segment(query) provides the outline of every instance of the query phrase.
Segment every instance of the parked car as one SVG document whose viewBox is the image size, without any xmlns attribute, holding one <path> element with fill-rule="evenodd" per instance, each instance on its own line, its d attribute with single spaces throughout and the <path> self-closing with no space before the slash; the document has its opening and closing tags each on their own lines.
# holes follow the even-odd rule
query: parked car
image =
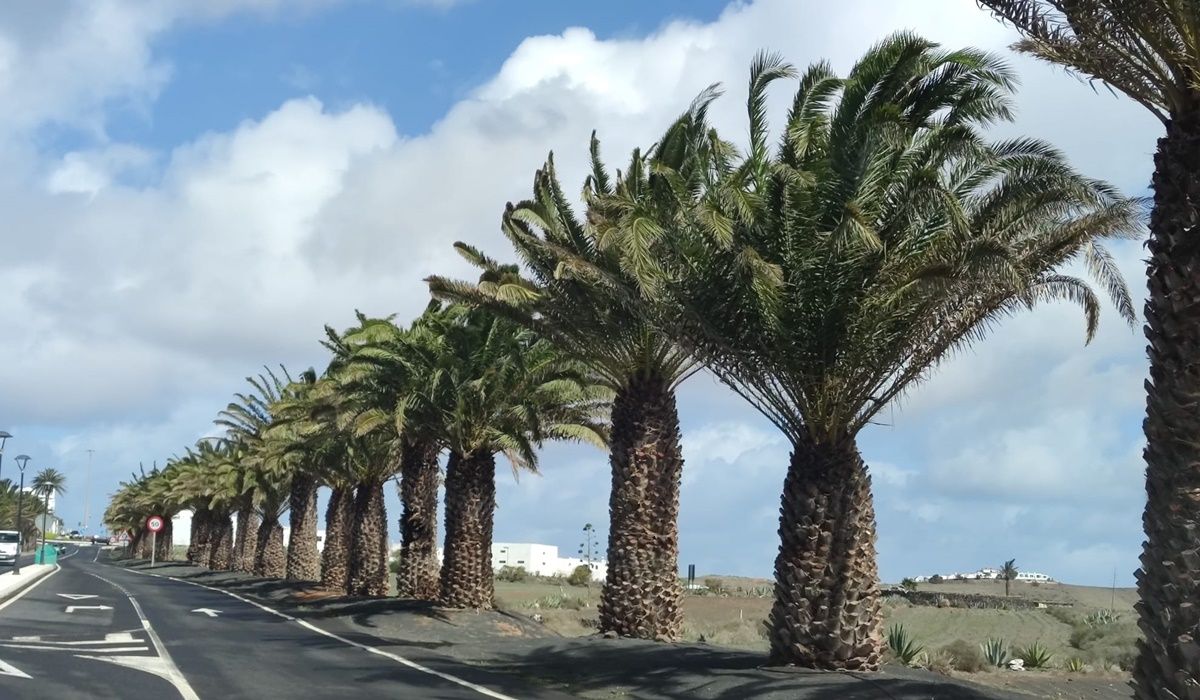
<svg viewBox="0 0 1200 700">
<path fill-rule="evenodd" d="M 110 538 L 106 536 L 93 536 L 90 541 L 94 544 L 106 545 L 110 544 Z"/>
<path fill-rule="evenodd" d="M 0 530 L 0 564 L 13 565 L 18 554 L 21 538 L 19 532 L 12 530 Z"/>
</svg>

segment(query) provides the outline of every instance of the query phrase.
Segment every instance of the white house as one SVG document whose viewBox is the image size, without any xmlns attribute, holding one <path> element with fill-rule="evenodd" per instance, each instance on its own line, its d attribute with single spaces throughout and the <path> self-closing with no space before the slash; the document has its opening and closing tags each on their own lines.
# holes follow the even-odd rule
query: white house
<svg viewBox="0 0 1200 700">
<path fill-rule="evenodd" d="M 1001 578 L 1001 571 L 995 568 L 984 567 L 974 572 L 966 573 L 957 573 L 937 574 L 943 581 L 950 581 L 958 579 L 975 580 L 996 580 Z M 1054 579 L 1044 573 L 1019 571 L 1014 580 L 1019 581 L 1055 583 Z M 916 583 L 928 582 L 933 575 L 920 575 L 912 578 Z"/>
<path fill-rule="evenodd" d="M 1021 571 L 1016 574 L 1015 581 L 1040 582 L 1055 582 L 1047 575 L 1039 572 Z"/>
<path fill-rule="evenodd" d="M 570 575 L 578 566 L 588 564 L 584 559 L 575 557 L 559 557 L 558 546 L 532 543 L 515 543 L 495 542 L 492 546 L 492 566 L 495 571 L 505 566 L 522 567 L 530 573 L 541 576 Z M 593 580 L 603 580 L 607 573 L 607 562 L 593 559 L 590 563 Z"/>
<path fill-rule="evenodd" d="M 183 510 L 172 517 L 172 544 L 178 546 L 186 546 L 190 544 L 191 528 L 193 512 L 189 510 Z M 319 551 L 323 550 L 326 532 L 320 528 L 317 532 L 317 545 Z M 286 525 L 283 529 L 283 539 L 285 548 L 289 540 L 290 530 Z M 231 518 L 233 535 L 236 538 L 236 518 Z"/>
</svg>

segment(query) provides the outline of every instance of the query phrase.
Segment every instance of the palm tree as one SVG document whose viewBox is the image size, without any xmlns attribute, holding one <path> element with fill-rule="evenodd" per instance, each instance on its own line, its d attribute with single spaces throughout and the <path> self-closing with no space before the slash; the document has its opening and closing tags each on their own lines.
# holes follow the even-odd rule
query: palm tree
<svg viewBox="0 0 1200 700">
<path fill-rule="evenodd" d="M 581 362 L 614 393 L 610 421 L 612 428 L 610 463 L 612 478 L 609 509 L 608 573 L 599 608 L 599 630 L 625 636 L 653 639 L 677 639 L 682 631 L 681 588 L 678 573 L 678 512 L 683 463 L 675 389 L 694 369 L 696 363 L 670 337 L 659 332 L 640 304 L 632 303 L 622 287 L 632 283 L 620 256 L 600 244 L 594 230 L 577 219 L 558 182 L 552 155 L 534 177 L 533 199 L 505 207 L 502 229 L 531 276 L 523 278 L 515 265 L 500 265 L 464 243 L 454 244 L 466 259 L 484 270 L 477 285 L 431 276 L 430 288 L 435 296 L 487 308 L 538 332 Z M 599 156 L 599 143 L 593 134 L 590 151 L 593 170 L 584 188 L 593 194 L 610 195 L 614 185 Z"/>
<path fill-rule="evenodd" d="M 272 422 L 270 405 L 279 400 L 286 385 L 292 381 L 285 368 L 281 366 L 282 379 L 268 368 L 257 376 L 245 378 L 254 391 L 234 395 L 237 401 L 231 402 L 213 423 L 226 429 L 228 439 L 237 445 L 230 457 L 239 461 L 250 459 L 259 453 L 264 433 Z M 258 554 L 258 541 L 272 542 L 271 531 L 278 523 L 268 523 L 265 529 L 260 519 L 258 509 L 261 504 L 255 497 L 252 483 L 244 482 L 233 485 L 238 494 L 236 533 L 234 548 L 234 570 L 252 574 L 261 558 Z M 239 469 L 236 473 L 243 477 L 252 476 L 249 469 Z M 258 533 L 266 533 L 261 539 Z M 281 546 L 282 536 L 280 532 L 279 541 Z"/>
<path fill-rule="evenodd" d="M 768 148 L 765 104 L 768 85 L 794 72 L 777 57 L 760 55 L 750 68 L 750 151 L 737 160 L 688 114 L 673 130 L 683 142 L 648 160 L 613 197 L 596 202 L 590 217 L 616 250 L 646 250 L 654 262 L 642 294 L 659 301 L 664 325 L 696 350 L 713 372 L 782 430 L 793 446 L 782 494 L 770 636 L 772 662 L 832 669 L 877 669 L 881 642 L 874 513 L 869 476 L 855 437 L 890 401 L 924 377 L 947 354 L 983 337 L 996 320 L 1047 299 L 1067 299 L 1084 307 L 1089 340 L 1098 323 L 1099 303 L 1087 283 L 1056 271 L 1073 260 L 1083 260 L 1127 319 L 1134 315 L 1125 285 L 1100 241 L 1134 234 L 1139 204 L 1121 198 L 1108 186 L 1075 174 L 1052 147 L 1026 138 L 987 144 L 978 128 L 1009 116 L 1010 75 L 1000 60 L 975 50 L 943 51 L 915 36 L 900 33 L 872 48 L 843 80 L 820 62 L 802 74 L 778 150 Z M 641 221 L 645 200 L 662 200 L 666 191 L 678 204 L 657 209 L 672 225 L 649 228 Z M 691 169 L 679 173 L 670 154 L 692 150 L 704 161 L 677 160 Z M 719 218 L 699 201 L 719 204 Z"/>
<path fill-rule="evenodd" d="M 0 483 L 0 529 L 13 530 L 17 529 L 18 486 L 4 478 Z M 33 542 L 37 535 L 36 516 L 41 514 L 43 507 L 41 502 L 29 499 L 22 499 L 22 542 L 28 544 Z"/>
<path fill-rule="evenodd" d="M 596 417 L 598 411 L 607 409 L 608 392 L 594 384 L 586 369 L 567 359 L 557 348 L 532 332 L 484 311 L 451 306 L 442 313 L 430 316 L 407 335 L 408 351 L 401 353 L 413 376 L 427 378 L 428 384 L 412 391 L 394 420 L 401 435 L 407 431 L 410 417 L 432 420 L 440 441 L 449 448 L 446 476 L 445 550 L 441 572 L 439 603 L 450 607 L 491 608 L 493 604 L 493 575 L 490 555 L 495 504 L 495 455 L 503 452 L 514 469 L 537 470 L 536 448 L 546 439 L 584 440 L 603 446 L 607 429 Z"/>
<path fill-rule="evenodd" d="M 1154 204 L 1150 219 L 1148 283 L 1149 293 L 1144 310 L 1150 364 L 1146 418 L 1144 422 L 1147 501 L 1143 517 L 1146 536 L 1138 579 L 1140 625 L 1145 635 L 1134 670 L 1138 698 L 1193 697 L 1200 684 L 1200 665 L 1196 662 L 1195 631 L 1200 624 L 1200 579 L 1194 557 L 1200 508 L 1192 494 L 1200 490 L 1200 445 L 1194 440 L 1200 421 L 1188 397 L 1200 394 L 1200 378 L 1194 370 L 1196 347 L 1200 346 L 1200 325 L 1192 321 L 1189 301 L 1200 295 L 1200 248 L 1196 243 L 1196 222 L 1200 216 L 1200 56 L 1200 11 L 1192 0 L 980 0 L 998 17 L 1014 25 L 1025 36 L 1015 49 L 1090 78 L 1097 79 L 1134 99 L 1162 121 L 1166 134 L 1158 142 L 1153 180 Z"/>
<path fill-rule="evenodd" d="M 54 468 L 46 468 L 39 472 L 31 482 L 33 493 L 43 496 L 43 515 L 42 538 L 44 544 L 50 507 L 48 502 L 51 495 L 58 497 L 65 494 L 66 476 Z"/>
<path fill-rule="evenodd" d="M 1005 562 L 1001 568 L 1000 574 L 1005 583 L 1005 594 L 1007 598 L 1010 593 L 1010 582 L 1016 579 L 1018 570 L 1015 564 L 1015 559 L 1010 559 Z"/>
<path fill-rule="evenodd" d="M 411 393 L 429 384 L 430 378 L 421 374 L 431 365 L 409 361 L 408 354 L 414 352 L 413 344 L 438 341 L 436 333 L 419 334 L 400 329 L 388 319 L 369 319 L 360 316 L 360 327 L 346 336 L 347 347 L 353 348 L 337 375 L 344 408 L 354 426 L 353 432 L 360 436 L 372 435 L 390 443 L 399 454 L 401 517 L 400 522 L 401 546 L 396 593 L 401 597 L 432 600 L 439 594 L 439 567 L 436 548 L 439 476 L 438 455 L 443 447 L 438 435 L 439 415 L 429 404 L 411 400 Z M 434 318 L 439 312 L 435 304 L 414 322 L 413 329 Z M 421 347 L 420 353 L 438 352 L 436 348 Z M 398 417 L 406 427 L 402 433 L 396 428 Z"/>
</svg>

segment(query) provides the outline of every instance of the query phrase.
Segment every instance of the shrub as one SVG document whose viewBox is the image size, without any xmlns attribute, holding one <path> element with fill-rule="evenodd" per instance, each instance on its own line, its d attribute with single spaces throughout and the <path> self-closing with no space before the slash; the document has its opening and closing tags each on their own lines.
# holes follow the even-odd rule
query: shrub
<svg viewBox="0 0 1200 700">
<path fill-rule="evenodd" d="M 902 588 L 911 591 L 917 590 L 918 583 L 911 577 L 907 577 L 902 580 L 900 584 Z"/>
<path fill-rule="evenodd" d="M 1093 627 L 1101 627 L 1114 624 L 1120 621 L 1119 615 L 1112 611 L 1103 609 L 1094 612 L 1088 615 L 1084 619 L 1084 623 Z"/>
<path fill-rule="evenodd" d="M 585 565 L 578 565 L 567 578 L 568 584 L 574 586 L 585 586 L 591 583 L 591 570 L 589 566 Z"/>
<path fill-rule="evenodd" d="M 942 583 L 944 580 L 942 576 L 937 574 L 935 574 L 929 578 L 929 583 L 938 584 Z"/>
<path fill-rule="evenodd" d="M 944 651 L 939 651 L 932 654 L 922 654 L 918 664 L 919 665 L 929 671 L 949 676 L 951 671 L 954 667 L 954 659 Z"/>
<path fill-rule="evenodd" d="M 980 645 L 980 649 L 986 662 L 995 667 L 1002 667 L 1008 662 L 1008 649 L 1003 639 L 991 638 Z"/>
<path fill-rule="evenodd" d="M 1079 619 L 1077 615 L 1068 608 L 1061 606 L 1052 606 L 1045 609 L 1046 614 L 1063 623 L 1074 627 L 1079 624 Z"/>
<path fill-rule="evenodd" d="M 393 574 L 397 574 L 399 573 L 401 558 L 401 550 L 397 549 L 390 555 L 388 566 L 389 571 Z"/>
<path fill-rule="evenodd" d="M 704 579 L 704 586 L 709 589 L 709 591 L 715 595 L 720 595 L 726 592 L 724 583 L 720 578 L 711 577 Z"/>
<path fill-rule="evenodd" d="M 1014 656 L 1023 659 L 1025 668 L 1043 668 L 1047 667 L 1052 659 L 1052 655 L 1048 649 L 1039 642 L 1036 641 L 1026 647 L 1015 651 Z"/>
<path fill-rule="evenodd" d="M 505 565 L 495 575 L 496 580 L 507 582 L 525 582 L 529 577 L 528 573 L 524 567 L 506 566 Z"/>
<path fill-rule="evenodd" d="M 948 657 L 953 668 L 961 672 L 975 673 L 984 669 L 986 662 L 982 653 L 978 647 L 963 640 L 959 639 L 943 647 L 941 652 Z"/>
<path fill-rule="evenodd" d="M 911 638 L 901 624 L 897 624 L 890 627 L 887 631 L 887 641 L 888 647 L 896 659 L 905 665 L 910 665 L 923 651 L 924 647 L 916 644 L 915 639 Z"/>
<path fill-rule="evenodd" d="M 588 603 L 585 599 L 560 593 L 547 596 L 537 599 L 526 604 L 526 607 L 530 609 L 560 609 L 579 610 L 588 607 Z"/>
</svg>

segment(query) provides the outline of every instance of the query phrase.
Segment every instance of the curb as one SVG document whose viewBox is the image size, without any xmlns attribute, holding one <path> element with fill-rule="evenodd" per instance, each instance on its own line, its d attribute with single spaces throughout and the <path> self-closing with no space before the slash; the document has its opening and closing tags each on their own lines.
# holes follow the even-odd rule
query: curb
<svg viewBox="0 0 1200 700">
<path fill-rule="evenodd" d="M 40 566 L 46 566 L 47 568 L 39 570 L 37 574 L 26 580 L 16 587 L 6 591 L 0 592 L 0 608 L 8 601 L 23 594 L 27 590 L 53 573 L 59 570 L 59 565 L 40 565 L 30 564 L 25 567 Z"/>
</svg>

